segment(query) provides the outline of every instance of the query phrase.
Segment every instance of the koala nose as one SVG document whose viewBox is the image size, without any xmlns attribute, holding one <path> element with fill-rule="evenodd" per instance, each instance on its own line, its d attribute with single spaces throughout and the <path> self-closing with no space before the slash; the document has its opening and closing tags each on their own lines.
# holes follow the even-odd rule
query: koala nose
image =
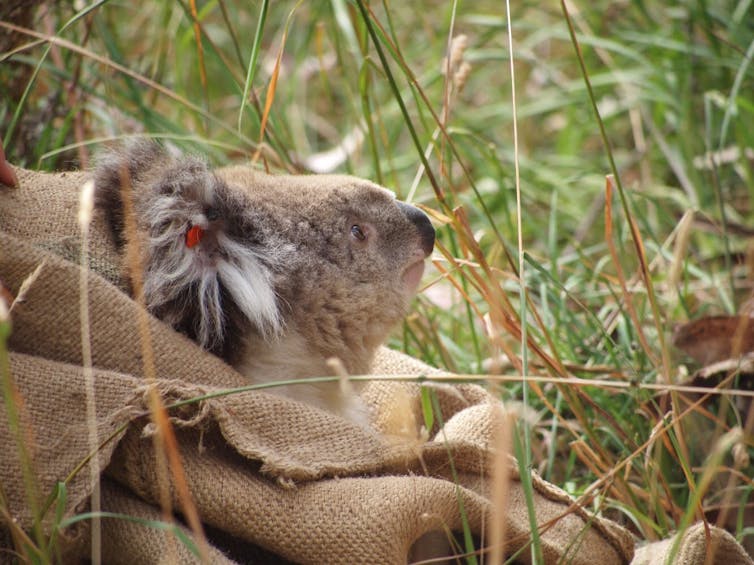
<svg viewBox="0 0 754 565">
<path fill-rule="evenodd" d="M 431 254 L 434 246 L 435 238 L 435 231 L 427 215 L 419 209 L 403 202 L 398 201 L 398 206 L 409 220 L 417 227 L 421 240 L 421 246 L 427 257 Z"/>
</svg>

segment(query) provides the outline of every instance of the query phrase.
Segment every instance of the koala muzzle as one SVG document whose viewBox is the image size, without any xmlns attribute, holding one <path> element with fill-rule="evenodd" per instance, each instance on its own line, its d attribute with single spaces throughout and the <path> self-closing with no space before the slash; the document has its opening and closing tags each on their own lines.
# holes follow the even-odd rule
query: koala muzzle
<svg viewBox="0 0 754 565">
<path fill-rule="evenodd" d="M 419 209 L 403 202 L 398 201 L 398 206 L 409 220 L 417 227 L 421 240 L 421 246 L 427 257 L 431 254 L 434 247 L 435 237 L 435 231 L 427 215 Z"/>
</svg>

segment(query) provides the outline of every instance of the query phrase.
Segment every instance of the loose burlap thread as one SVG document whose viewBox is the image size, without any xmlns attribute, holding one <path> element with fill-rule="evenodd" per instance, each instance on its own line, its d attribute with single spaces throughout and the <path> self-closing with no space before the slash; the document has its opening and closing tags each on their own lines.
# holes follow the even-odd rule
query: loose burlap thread
<svg viewBox="0 0 754 565">
<path fill-rule="evenodd" d="M 369 382 L 363 396 L 375 409 L 377 425 L 385 434 L 367 430 L 309 406 L 256 390 L 206 397 L 248 383 L 246 378 L 152 317 L 148 329 L 155 353 L 156 386 L 165 403 L 206 396 L 170 412 L 194 502 L 213 539 L 233 539 L 289 561 L 316 563 L 397 563 L 446 550 L 445 532 L 460 532 L 466 523 L 477 541 L 484 540 L 491 513 L 489 476 L 492 463 L 490 418 L 498 403 L 478 386 L 433 385 L 445 426 L 426 442 L 421 437 L 420 387 L 415 383 Z M 11 373 L 20 393 L 25 431 L 40 498 L 69 475 L 89 454 L 80 338 L 77 197 L 84 173 L 50 175 L 18 170 L 20 189 L 0 188 L 0 279 L 13 294 L 42 262 L 42 270 L 12 314 Z M 88 276 L 97 412 L 97 436 L 104 445 L 96 459 L 102 474 L 103 509 L 154 520 L 161 516 L 151 425 L 148 419 L 141 348 L 136 323 L 137 309 L 120 277 L 121 267 L 99 215 L 93 222 Z M 577 506 L 563 491 L 533 476 L 536 522 L 543 526 L 542 545 L 546 562 L 628 563 L 633 555 L 633 539 L 624 529 Z M 103 554 L 108 562 L 157 562 L 166 554 L 186 563 L 195 559 L 182 545 L 176 550 L 165 531 L 110 519 L 103 520 Z M 33 520 L 14 439 L 3 407 L 0 411 L 0 452 L 13 455 L 0 459 L 0 475 L 10 514 L 27 529 Z M 528 561 L 529 520 L 522 487 L 513 466 L 506 519 L 506 551 Z M 381 350 L 372 371 L 376 374 L 432 375 L 437 371 L 399 353 Z M 85 470 L 68 481 L 65 513 L 67 517 L 86 508 L 91 487 Z M 229 559 L 212 547 L 212 563 Z M 396 406 L 411 416 L 396 414 Z M 231 555 L 244 560 L 244 552 Z"/>
</svg>

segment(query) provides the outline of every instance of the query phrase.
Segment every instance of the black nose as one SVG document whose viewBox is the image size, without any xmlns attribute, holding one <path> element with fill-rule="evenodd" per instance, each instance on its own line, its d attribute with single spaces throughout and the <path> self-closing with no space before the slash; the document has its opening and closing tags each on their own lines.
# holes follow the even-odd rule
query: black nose
<svg viewBox="0 0 754 565">
<path fill-rule="evenodd" d="M 419 209 L 403 202 L 398 201 L 398 206 L 406 216 L 417 228 L 420 235 L 422 248 L 427 256 L 431 254 L 434 246 L 435 238 L 435 231 L 427 215 Z"/>
</svg>

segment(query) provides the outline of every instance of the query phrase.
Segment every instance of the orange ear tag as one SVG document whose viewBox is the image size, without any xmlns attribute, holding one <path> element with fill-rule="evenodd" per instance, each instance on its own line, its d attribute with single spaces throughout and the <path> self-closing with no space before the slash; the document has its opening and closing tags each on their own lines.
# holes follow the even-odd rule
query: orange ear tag
<svg viewBox="0 0 754 565">
<path fill-rule="evenodd" d="M 187 248 L 192 248 L 198 244 L 201 240 L 204 234 L 204 230 L 198 225 L 194 225 L 187 231 L 185 240 Z"/>
</svg>

